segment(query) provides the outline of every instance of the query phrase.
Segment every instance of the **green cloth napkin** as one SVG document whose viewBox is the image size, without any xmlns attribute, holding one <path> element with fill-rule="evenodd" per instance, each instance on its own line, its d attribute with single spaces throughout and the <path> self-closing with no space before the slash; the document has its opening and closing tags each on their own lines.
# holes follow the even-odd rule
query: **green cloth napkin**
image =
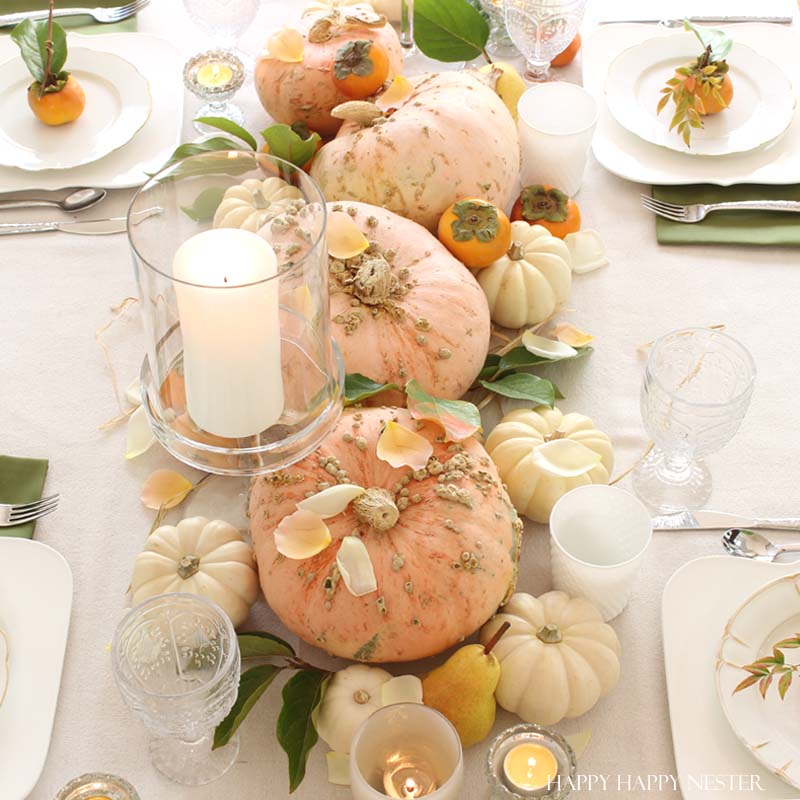
<svg viewBox="0 0 800 800">
<path fill-rule="evenodd" d="M 756 211 L 728 212 L 720 211 L 710 214 L 702 222 L 691 224 L 673 222 L 657 215 L 656 222 L 657 241 L 662 244 L 715 244 L 789 246 L 800 246 L 800 214 Z M 771 185 L 743 184 L 727 187 L 702 184 L 687 186 L 654 186 L 652 192 L 654 198 L 667 202 L 681 204 L 722 202 L 758 199 L 775 200 L 800 200 L 800 185 Z"/>
<path fill-rule="evenodd" d="M 114 24 L 106 24 L 96 23 L 90 16 L 59 18 L 58 22 L 66 29 L 75 28 L 78 33 L 107 33 L 135 31 L 137 25 L 135 16 Z M 1 0 L 0 5 L 0 13 L 11 13 L 40 10 L 48 8 L 48 0 Z M 128 0 L 88 0 L 84 2 L 80 0 L 55 0 L 55 8 L 64 7 L 84 7 L 88 8 L 117 6 L 125 4 Z M 8 33 L 12 29 L 2 29 L 2 33 Z"/>
<path fill-rule="evenodd" d="M 48 460 L 24 458 L 0 455 L 0 503 L 27 503 L 36 501 L 41 499 L 48 466 Z M 35 528 L 35 521 L 26 524 L 9 527 L 0 527 L 0 536 L 9 536 L 32 539 Z"/>
</svg>

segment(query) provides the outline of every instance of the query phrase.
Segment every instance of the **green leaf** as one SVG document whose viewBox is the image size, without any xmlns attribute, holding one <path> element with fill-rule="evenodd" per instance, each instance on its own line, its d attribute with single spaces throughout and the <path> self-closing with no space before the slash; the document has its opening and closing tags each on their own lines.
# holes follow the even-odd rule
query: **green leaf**
<svg viewBox="0 0 800 800">
<path fill-rule="evenodd" d="M 66 32 L 58 23 L 54 22 L 52 28 L 53 53 L 50 68 L 50 72 L 52 76 L 56 76 L 63 68 L 67 59 L 67 51 Z M 40 44 L 44 51 L 46 60 L 47 22 L 40 22 L 38 32 Z"/>
<path fill-rule="evenodd" d="M 660 114 L 661 112 L 667 104 L 670 99 L 671 94 L 665 94 L 660 100 L 657 106 L 657 114 Z"/>
<path fill-rule="evenodd" d="M 429 57 L 444 62 L 469 61 L 477 57 L 483 52 L 489 37 L 490 27 L 480 13 L 466 0 L 417 0 L 414 4 L 414 37 L 417 45 L 422 52 Z"/>
<path fill-rule="evenodd" d="M 320 703 L 326 682 L 331 673 L 316 669 L 306 669 L 298 672 L 287 681 L 282 691 L 283 705 L 277 721 L 276 735 L 279 743 L 288 756 L 290 793 L 294 792 L 299 786 L 304 778 L 308 754 L 318 740 L 318 735 L 312 720 L 312 713 Z"/>
<path fill-rule="evenodd" d="M 743 690 L 748 688 L 758 682 L 761 676 L 750 674 L 736 686 L 733 691 L 733 695 Z"/>
<path fill-rule="evenodd" d="M 44 81 L 45 73 L 46 54 L 41 46 L 36 23 L 29 18 L 14 27 L 10 35 L 12 40 L 18 45 L 23 60 L 34 79 L 40 83 Z"/>
<path fill-rule="evenodd" d="M 181 209 L 184 213 L 196 222 L 206 221 L 212 219 L 216 210 L 223 198 L 226 189 L 220 187 L 209 187 L 201 192 L 197 197 L 192 205 L 188 207 L 181 206 Z"/>
<path fill-rule="evenodd" d="M 502 356 L 498 365 L 497 376 L 512 370 L 526 368 L 543 364 L 555 363 L 559 361 L 568 360 L 573 360 L 590 354 L 594 349 L 590 347 L 586 347 L 578 349 L 575 355 L 565 356 L 557 356 L 550 358 L 534 354 L 529 351 L 524 347 L 517 347 Z"/>
<path fill-rule="evenodd" d="M 287 161 L 299 167 L 303 167 L 316 153 L 318 143 L 322 140 L 318 133 L 313 133 L 304 139 L 287 124 L 274 124 L 261 132 L 269 148 L 269 154 Z"/>
<path fill-rule="evenodd" d="M 783 700 L 792 682 L 793 674 L 791 670 L 785 672 L 781 677 L 778 684 L 778 690 L 780 698 Z"/>
<path fill-rule="evenodd" d="M 169 159 L 161 168 L 162 170 L 169 166 L 190 156 L 206 152 L 222 151 L 229 150 L 244 150 L 242 147 L 230 139 L 223 137 L 213 137 L 213 138 L 200 142 L 185 143 L 177 147 Z"/>
<path fill-rule="evenodd" d="M 487 356 L 482 369 L 478 376 L 478 379 L 487 379 L 492 377 L 496 374 L 501 358 L 498 354 L 490 353 Z"/>
<path fill-rule="evenodd" d="M 777 649 L 787 649 L 800 648 L 800 637 L 795 638 L 790 638 L 780 641 L 773 646 Z"/>
<path fill-rule="evenodd" d="M 500 395 L 514 399 L 528 400 L 535 406 L 543 405 L 553 407 L 555 400 L 555 392 L 551 381 L 526 373 L 513 373 L 493 382 L 483 380 L 479 381 L 485 389 Z"/>
<path fill-rule="evenodd" d="M 215 729 L 214 735 L 213 750 L 226 745 L 232 736 L 277 675 L 284 668 L 268 664 L 254 667 L 241 674 L 237 698 L 229 714 Z"/>
<path fill-rule="evenodd" d="M 481 429 L 481 421 L 480 412 L 474 404 L 460 400 L 450 400 L 434 397 L 423 390 L 416 380 L 413 379 L 406 384 L 407 404 L 408 409 L 414 419 L 434 421 L 444 428 L 447 441 L 463 441 Z"/>
<path fill-rule="evenodd" d="M 759 682 L 759 690 L 763 699 L 766 699 L 766 694 L 773 680 L 773 675 L 770 675 L 762 677 Z"/>
<path fill-rule="evenodd" d="M 253 135 L 233 121 L 223 117 L 198 117 L 195 121 L 218 129 L 240 139 L 248 144 L 252 150 L 257 151 L 258 145 L 256 140 Z"/>
<path fill-rule="evenodd" d="M 378 383 L 358 373 L 350 373 L 345 376 L 345 396 L 344 403 L 345 407 L 359 403 L 366 399 L 391 389 L 400 390 L 400 386 L 393 383 Z"/>
<path fill-rule="evenodd" d="M 701 43 L 704 50 L 709 47 L 711 48 L 711 61 L 717 61 L 724 60 L 730 52 L 733 44 L 731 37 L 725 31 L 718 29 L 694 26 L 688 19 L 684 19 L 684 29 L 693 32 Z"/>
<path fill-rule="evenodd" d="M 289 643 L 271 633 L 251 631 L 238 635 L 240 653 L 242 658 L 281 656 L 291 657 L 295 656 L 295 651 Z"/>
</svg>

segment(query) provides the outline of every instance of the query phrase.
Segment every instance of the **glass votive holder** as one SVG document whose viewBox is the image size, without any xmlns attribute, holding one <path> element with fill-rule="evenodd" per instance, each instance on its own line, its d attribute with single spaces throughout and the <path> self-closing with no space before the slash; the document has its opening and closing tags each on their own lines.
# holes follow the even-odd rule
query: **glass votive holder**
<svg viewBox="0 0 800 800">
<path fill-rule="evenodd" d="M 526 800 L 531 797 L 540 800 L 561 800 L 568 796 L 574 784 L 577 770 L 576 758 L 573 750 L 567 741 L 555 731 L 532 723 L 524 723 L 507 729 L 494 740 L 488 752 L 486 763 L 486 776 L 491 788 L 491 800 Z"/>
<path fill-rule="evenodd" d="M 141 375 L 143 405 L 156 439 L 177 458 L 204 471 L 230 475 L 268 473 L 288 466 L 314 451 L 336 423 L 342 410 L 344 365 L 330 332 L 325 200 L 318 186 L 304 171 L 287 162 L 265 154 L 233 150 L 199 154 L 174 163 L 152 177 L 134 196 L 128 213 L 128 232 L 139 291 L 140 307 L 147 347 Z"/>
<path fill-rule="evenodd" d="M 56 796 L 54 800 L 140 800 L 139 796 L 133 786 L 123 779 L 113 775 L 105 773 L 96 772 L 82 775 L 72 780 L 61 789 Z"/>
<path fill-rule="evenodd" d="M 382 708 L 371 715 L 358 729 L 352 742 L 350 758 L 350 776 L 352 793 L 355 800 L 383 800 L 387 797 L 407 800 L 424 797 L 428 800 L 462 800 L 463 758 L 460 737 L 451 722 L 437 711 L 418 703 L 400 703 Z"/>
</svg>

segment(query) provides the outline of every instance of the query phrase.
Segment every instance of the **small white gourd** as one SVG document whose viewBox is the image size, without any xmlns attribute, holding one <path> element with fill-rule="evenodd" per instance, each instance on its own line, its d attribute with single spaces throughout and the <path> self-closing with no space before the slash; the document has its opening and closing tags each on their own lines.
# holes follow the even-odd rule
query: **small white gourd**
<svg viewBox="0 0 800 800">
<path fill-rule="evenodd" d="M 133 605 L 137 605 L 150 597 L 167 592 L 186 592 L 203 597 L 216 603 L 226 612 L 236 627 L 244 622 L 259 593 L 259 582 L 252 548 L 242 538 L 236 528 L 226 522 L 218 520 L 210 521 L 203 517 L 193 517 L 182 520 L 177 526 L 165 525 L 158 528 L 149 536 L 144 549 L 135 559 L 131 588 Z"/>
<path fill-rule="evenodd" d="M 500 706 L 527 721 L 549 726 L 558 723 L 561 719 L 577 717 L 587 712 L 618 683 L 620 671 L 620 643 L 613 629 L 602 621 L 601 613 L 588 601 L 582 598 L 570 598 L 565 592 L 551 591 L 537 598 L 525 593 L 514 594 L 508 603 L 481 629 L 481 642 L 485 644 L 505 621 L 510 622 L 510 628 L 494 647 L 493 652 L 500 663 L 500 679 L 494 695 Z"/>
<path fill-rule="evenodd" d="M 568 298 L 572 279 L 570 251 L 562 240 L 553 236 L 541 225 L 531 225 L 524 221 L 514 221 L 511 225 L 511 244 L 508 253 L 487 267 L 478 271 L 476 277 L 486 295 L 492 320 L 500 326 L 515 329 L 540 323 L 549 317 Z"/>
<path fill-rule="evenodd" d="M 575 413 L 562 414 L 559 409 L 543 407 L 533 409 L 519 409 L 509 412 L 492 431 L 485 443 L 485 448 L 497 467 L 499 474 L 518 513 L 536 522 L 546 523 L 557 500 L 565 493 L 576 487 L 594 483 L 607 484 L 613 467 L 613 451 L 611 441 L 607 434 L 595 429 L 594 424 L 589 417 Z"/>
<path fill-rule="evenodd" d="M 241 183 L 228 188 L 214 214 L 213 228 L 239 228 L 256 233 L 270 218 L 284 213 L 293 206 L 304 205 L 303 194 L 298 188 L 277 177 L 270 177 L 264 180 L 246 179 Z"/>
</svg>

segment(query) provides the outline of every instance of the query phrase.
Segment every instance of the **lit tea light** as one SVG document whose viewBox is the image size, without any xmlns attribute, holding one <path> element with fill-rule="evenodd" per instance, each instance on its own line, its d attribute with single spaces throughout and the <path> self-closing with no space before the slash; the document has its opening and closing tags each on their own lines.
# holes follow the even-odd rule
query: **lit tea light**
<svg viewBox="0 0 800 800">
<path fill-rule="evenodd" d="M 398 754 L 388 759 L 383 781 L 385 791 L 388 797 L 400 800 L 411 800 L 429 795 L 437 789 L 437 783 L 432 776 L 433 768 L 426 762 L 418 759 L 413 756 Z"/>
<path fill-rule="evenodd" d="M 515 791 L 527 793 L 549 787 L 558 773 L 558 763 L 552 752 L 544 745 L 524 743 L 514 746 L 506 755 L 503 762 L 503 772 L 511 788 Z"/>
<path fill-rule="evenodd" d="M 202 66 L 197 70 L 196 77 L 197 82 L 202 86 L 208 88 L 220 88 L 230 83 L 233 77 L 233 71 L 228 65 L 220 62 L 209 62 Z"/>
<path fill-rule="evenodd" d="M 105 773 L 89 773 L 76 778 L 63 787 L 56 796 L 54 800 L 139 800 L 139 796 L 134 788 L 125 780 L 116 776 Z"/>
</svg>

